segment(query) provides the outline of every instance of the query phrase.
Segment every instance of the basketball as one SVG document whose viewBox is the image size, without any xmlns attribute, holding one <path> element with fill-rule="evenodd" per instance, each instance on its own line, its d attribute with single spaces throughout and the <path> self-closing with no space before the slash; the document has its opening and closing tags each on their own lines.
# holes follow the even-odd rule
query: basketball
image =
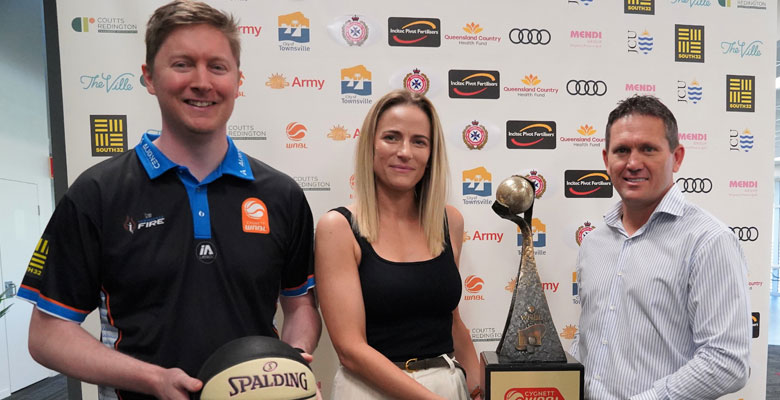
<svg viewBox="0 0 780 400">
<path fill-rule="evenodd" d="M 316 379 L 310 367 L 298 351 L 278 339 L 260 336 L 248 336 L 231 341 L 217 349 L 204 363 L 197 376 L 203 383 L 203 389 L 193 398 L 204 400 L 221 400 L 225 399 L 248 400 L 273 400 L 314 399 L 316 395 Z"/>
<path fill-rule="evenodd" d="M 306 127 L 302 124 L 296 122 L 292 122 L 287 125 L 286 130 L 287 135 L 289 139 L 295 141 L 299 141 L 303 139 L 307 132 Z"/>
</svg>

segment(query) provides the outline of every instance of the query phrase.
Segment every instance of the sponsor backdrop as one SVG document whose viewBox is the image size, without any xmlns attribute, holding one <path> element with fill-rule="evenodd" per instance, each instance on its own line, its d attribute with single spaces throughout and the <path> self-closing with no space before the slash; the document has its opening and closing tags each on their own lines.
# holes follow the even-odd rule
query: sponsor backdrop
<svg viewBox="0 0 780 400">
<path fill-rule="evenodd" d="M 448 198 L 466 217 L 462 260 L 463 294 L 460 310 L 479 351 L 495 348 L 504 325 L 519 257 L 520 234 L 514 225 L 496 216 L 490 208 L 497 184 L 514 173 L 534 181 L 537 199 L 533 228 L 537 263 L 557 329 L 567 350 L 579 326 L 575 262 L 578 246 L 591 230 L 603 229 L 602 213 L 619 198 L 604 170 L 601 153 L 607 115 L 617 101 L 637 93 L 657 96 L 675 112 L 687 158 L 675 178 L 688 199 L 714 213 L 739 235 L 749 260 L 754 329 L 751 378 L 744 389 L 726 399 L 765 398 L 767 330 L 760 322 L 768 306 L 768 258 L 770 242 L 776 2 L 757 0 L 615 0 L 496 1 L 481 9 L 466 1 L 426 2 L 401 0 L 383 3 L 292 1 L 267 2 L 209 1 L 240 18 L 243 53 L 240 95 L 227 132 L 242 150 L 291 175 L 305 191 L 316 219 L 331 208 L 353 201 L 353 152 L 361 123 L 372 102 L 391 89 L 403 87 L 429 95 L 441 114 L 450 157 L 451 191 Z M 59 1 L 57 11 L 68 171 L 70 181 L 87 167 L 134 146 L 144 132 L 160 131 L 159 107 L 143 86 L 140 66 L 144 59 L 143 35 L 148 17 L 163 1 Z M 317 353 L 316 372 L 327 392 L 337 361 L 326 338 Z"/>
</svg>

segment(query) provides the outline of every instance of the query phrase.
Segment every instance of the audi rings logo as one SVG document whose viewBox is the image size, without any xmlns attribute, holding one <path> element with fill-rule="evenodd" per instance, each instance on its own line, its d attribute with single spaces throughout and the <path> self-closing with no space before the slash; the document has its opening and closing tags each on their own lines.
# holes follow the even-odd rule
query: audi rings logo
<svg viewBox="0 0 780 400">
<path fill-rule="evenodd" d="M 756 241 L 759 236 L 759 232 L 757 228 L 752 226 L 750 227 L 729 227 L 737 236 L 740 241 Z"/>
<path fill-rule="evenodd" d="M 607 85 L 604 81 L 598 80 L 599 81 L 589 80 L 568 80 L 566 88 L 568 93 L 571 95 L 603 96 L 607 91 Z"/>
<path fill-rule="evenodd" d="M 551 40 L 551 35 L 549 31 L 545 29 L 537 29 L 515 28 L 509 31 L 509 38 L 512 43 L 517 44 L 547 45 Z"/>
<path fill-rule="evenodd" d="M 676 182 L 678 186 L 683 193 L 709 193 L 712 189 L 712 181 L 708 178 L 678 178 Z"/>
</svg>

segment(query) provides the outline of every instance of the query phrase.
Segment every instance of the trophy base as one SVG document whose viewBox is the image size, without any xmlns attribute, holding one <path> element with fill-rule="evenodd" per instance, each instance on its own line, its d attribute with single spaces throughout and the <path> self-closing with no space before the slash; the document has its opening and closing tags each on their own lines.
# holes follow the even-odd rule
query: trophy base
<svg viewBox="0 0 780 400">
<path fill-rule="evenodd" d="M 576 400 L 583 399 L 584 393 L 584 366 L 577 361 L 570 355 L 566 353 L 567 362 L 529 363 L 500 363 L 497 353 L 493 350 L 480 353 L 481 373 L 481 386 L 484 390 L 484 400 L 503 400 L 509 398 L 529 399 Z M 517 397 L 513 397 L 516 393 Z"/>
</svg>

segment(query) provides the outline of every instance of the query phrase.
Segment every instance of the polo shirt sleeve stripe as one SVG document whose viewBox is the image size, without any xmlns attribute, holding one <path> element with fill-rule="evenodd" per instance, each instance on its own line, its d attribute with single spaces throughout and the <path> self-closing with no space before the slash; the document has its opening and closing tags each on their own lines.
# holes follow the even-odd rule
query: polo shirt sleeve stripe
<svg viewBox="0 0 780 400">
<path fill-rule="evenodd" d="M 38 290 L 22 284 L 16 296 L 33 304 L 39 309 L 53 316 L 78 323 L 82 323 L 90 312 L 71 307 L 42 295 Z"/>
<path fill-rule="evenodd" d="M 314 274 L 308 276 L 306 281 L 300 285 L 296 287 L 281 290 L 281 295 L 291 297 L 300 296 L 306 294 L 311 288 L 315 286 Z"/>
</svg>

